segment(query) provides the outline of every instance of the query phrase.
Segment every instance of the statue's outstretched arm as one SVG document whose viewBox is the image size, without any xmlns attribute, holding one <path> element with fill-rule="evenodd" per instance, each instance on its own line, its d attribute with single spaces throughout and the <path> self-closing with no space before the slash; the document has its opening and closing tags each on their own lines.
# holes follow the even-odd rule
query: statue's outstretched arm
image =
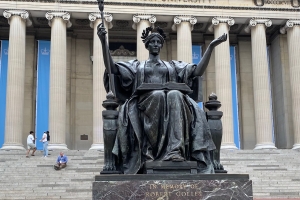
<svg viewBox="0 0 300 200">
<path fill-rule="evenodd" d="M 218 38 L 213 40 L 209 45 L 203 56 L 203 57 L 199 63 L 198 64 L 193 73 L 193 76 L 202 76 L 208 65 L 211 55 L 212 52 L 215 47 L 223 42 L 227 40 L 227 34 L 224 33 L 223 35 Z"/>
<path fill-rule="evenodd" d="M 103 57 L 104 62 L 106 70 L 109 72 L 108 65 L 109 67 L 108 63 L 110 63 L 111 73 L 114 74 L 118 74 L 119 72 L 117 67 L 116 67 L 114 62 L 109 51 L 109 48 L 108 43 L 106 37 L 107 32 L 103 26 L 103 25 L 101 22 L 97 27 L 97 34 L 100 40 L 102 45 Z"/>
</svg>

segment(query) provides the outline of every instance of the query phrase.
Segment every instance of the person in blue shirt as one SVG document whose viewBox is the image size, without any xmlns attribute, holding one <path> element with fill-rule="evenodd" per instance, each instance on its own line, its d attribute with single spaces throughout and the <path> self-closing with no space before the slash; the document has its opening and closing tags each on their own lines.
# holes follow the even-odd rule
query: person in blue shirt
<svg viewBox="0 0 300 200">
<path fill-rule="evenodd" d="M 54 164 L 54 169 L 57 170 L 59 170 L 66 167 L 67 165 L 68 160 L 67 156 L 65 156 L 63 152 L 60 152 L 60 154 L 57 159 L 55 166 Z"/>
</svg>

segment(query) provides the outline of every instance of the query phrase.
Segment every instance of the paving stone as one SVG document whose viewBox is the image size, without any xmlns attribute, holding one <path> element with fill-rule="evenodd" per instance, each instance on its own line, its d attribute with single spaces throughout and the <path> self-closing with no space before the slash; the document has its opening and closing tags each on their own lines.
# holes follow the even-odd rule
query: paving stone
<svg viewBox="0 0 300 200">
<path fill-rule="evenodd" d="M 78 182 L 90 181 L 94 181 L 96 179 L 93 178 L 91 179 L 71 179 L 71 181 Z"/>
<path fill-rule="evenodd" d="M 102 169 L 100 168 L 79 168 L 81 169 L 76 169 L 76 172 L 99 172 L 99 174 Z"/>
<path fill-rule="evenodd" d="M 263 161 L 266 159 L 256 159 L 252 158 L 251 160 L 251 158 L 247 159 L 243 158 L 239 159 L 240 158 L 224 158 L 223 160 L 222 158 L 222 162 L 224 160 L 225 161 L 229 161 L 230 159 L 231 163 L 233 161 Z"/>
<path fill-rule="evenodd" d="M 90 192 L 90 189 L 67 189 L 66 192 L 78 193 L 78 192 L 82 193 L 80 192 Z"/>
<path fill-rule="evenodd" d="M 264 168 L 260 169 L 252 169 L 255 171 L 285 171 L 288 169 L 284 168 Z"/>
<path fill-rule="evenodd" d="M 270 195 L 273 196 L 298 196 L 299 194 L 299 192 L 271 192 Z"/>
<path fill-rule="evenodd" d="M 247 165 L 247 167 L 279 167 L 279 165 Z"/>
<path fill-rule="evenodd" d="M 70 185 L 68 184 L 39 184 L 38 187 L 67 187 Z"/>
<path fill-rule="evenodd" d="M 37 167 L 53 167 L 53 165 L 37 165 Z"/>
</svg>

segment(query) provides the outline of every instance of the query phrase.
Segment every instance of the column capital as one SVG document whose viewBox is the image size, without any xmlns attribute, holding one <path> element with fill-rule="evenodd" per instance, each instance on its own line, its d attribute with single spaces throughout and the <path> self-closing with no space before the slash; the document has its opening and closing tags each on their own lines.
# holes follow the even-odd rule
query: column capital
<svg viewBox="0 0 300 200">
<path fill-rule="evenodd" d="M 51 25 L 51 21 L 52 23 L 53 18 L 62 18 L 65 22 L 67 24 L 67 28 L 69 28 L 73 25 L 72 24 L 69 19 L 70 19 L 70 14 L 68 12 L 62 11 L 48 11 L 45 15 L 45 16 L 49 21 L 48 23 L 50 27 Z"/>
<path fill-rule="evenodd" d="M 295 26 L 299 26 L 300 24 L 300 19 L 291 19 L 287 21 L 284 27 L 280 28 L 280 32 L 281 34 L 285 34 L 286 32 L 289 28 L 293 28 Z"/>
<path fill-rule="evenodd" d="M 213 28 L 221 23 L 227 23 L 229 27 L 234 25 L 235 24 L 235 20 L 231 17 L 227 16 L 228 17 L 224 16 L 220 16 L 218 17 L 214 17 L 212 20 L 212 25 L 207 29 L 211 32 L 213 32 Z"/>
<path fill-rule="evenodd" d="M 149 14 L 135 14 L 137 15 L 133 15 L 133 20 L 134 24 L 132 26 L 133 29 L 136 30 L 136 24 L 140 22 L 142 20 L 147 20 L 152 24 L 154 24 L 156 22 L 156 18 L 155 15 Z"/>
<path fill-rule="evenodd" d="M 6 10 L 3 12 L 3 16 L 8 19 L 8 24 L 10 24 L 10 17 L 14 15 L 20 16 L 20 17 L 26 21 L 26 26 L 30 26 L 32 25 L 32 21 L 29 18 L 29 13 L 25 10 Z"/>
<path fill-rule="evenodd" d="M 174 19 L 174 23 L 172 27 L 172 30 L 175 31 L 177 30 L 177 25 L 178 25 L 182 22 L 189 22 L 191 25 L 192 30 L 193 28 L 193 24 L 194 26 L 197 22 L 197 20 L 194 16 L 184 15 L 177 15 L 179 16 L 175 16 Z"/>
<path fill-rule="evenodd" d="M 94 22 L 98 19 L 101 19 L 101 15 L 100 12 L 96 12 L 94 13 L 90 13 L 89 15 L 90 25 L 91 28 L 94 28 L 94 24 L 93 26 Z M 113 19 L 113 18 L 112 14 L 104 12 L 103 14 L 104 14 L 103 16 L 106 22 L 108 22 L 108 27 L 106 28 L 111 29 L 113 26 L 113 24 L 111 23 Z"/>
<path fill-rule="evenodd" d="M 258 18 L 253 18 L 249 21 L 249 25 L 244 29 L 246 31 L 244 32 L 250 33 L 251 27 L 255 27 L 258 24 L 265 24 L 265 27 L 269 27 L 272 26 L 272 21 L 270 19 Z"/>
</svg>

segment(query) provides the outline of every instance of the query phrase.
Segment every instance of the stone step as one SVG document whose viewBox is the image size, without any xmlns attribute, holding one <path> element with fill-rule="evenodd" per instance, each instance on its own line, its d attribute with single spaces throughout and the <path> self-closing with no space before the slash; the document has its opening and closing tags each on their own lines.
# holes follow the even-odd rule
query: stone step
<svg viewBox="0 0 300 200">
<path fill-rule="evenodd" d="M 0 151 L 0 178 L 1 182 L 0 193 L 0 199 L 76 199 L 80 200 L 93 198 L 91 189 L 94 176 L 99 174 L 103 167 L 104 162 L 103 152 L 93 150 L 89 151 L 82 151 L 68 150 L 64 152 L 68 155 L 69 161 L 67 168 L 60 171 L 56 171 L 52 168 L 60 151 L 51 151 L 50 156 L 46 158 L 42 158 L 42 151 L 37 151 L 35 157 L 26 158 L 24 151 Z M 300 151 L 296 150 L 243 150 L 237 151 L 221 150 L 221 162 L 229 174 L 248 174 L 253 182 L 254 197 L 272 198 L 281 197 L 289 198 L 296 197 L 300 198 L 299 190 L 300 186 L 300 161 L 299 157 Z"/>
</svg>

